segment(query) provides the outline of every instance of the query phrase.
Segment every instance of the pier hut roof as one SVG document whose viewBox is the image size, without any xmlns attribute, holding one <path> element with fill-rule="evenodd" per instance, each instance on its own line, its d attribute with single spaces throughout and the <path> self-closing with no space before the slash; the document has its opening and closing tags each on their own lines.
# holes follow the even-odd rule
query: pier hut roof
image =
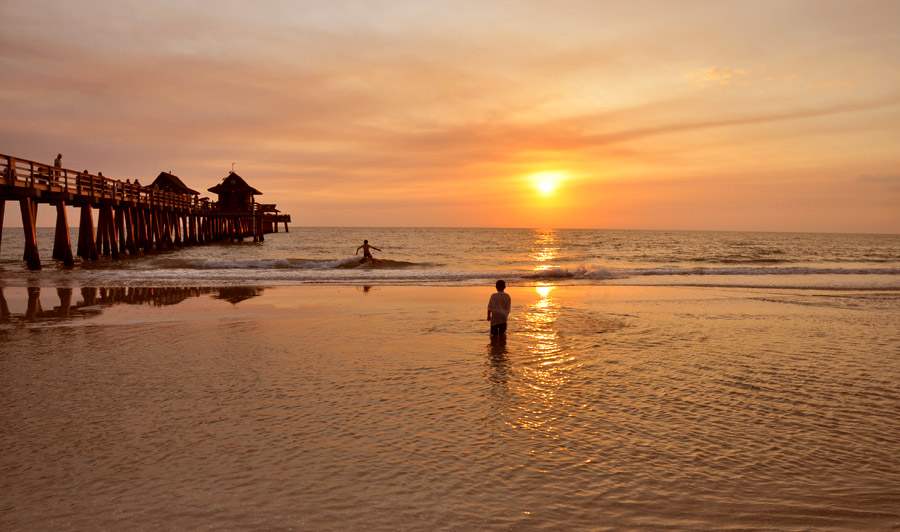
<svg viewBox="0 0 900 532">
<path fill-rule="evenodd" d="M 161 172 L 157 178 L 149 186 L 173 192 L 190 194 L 193 195 L 199 195 L 199 192 L 188 187 L 176 176 L 167 172 Z"/>
<path fill-rule="evenodd" d="M 219 194 L 236 191 L 247 192 L 253 195 L 262 195 L 263 193 L 252 187 L 241 177 L 232 171 L 223 181 L 222 183 L 208 189 L 208 191 Z"/>
</svg>

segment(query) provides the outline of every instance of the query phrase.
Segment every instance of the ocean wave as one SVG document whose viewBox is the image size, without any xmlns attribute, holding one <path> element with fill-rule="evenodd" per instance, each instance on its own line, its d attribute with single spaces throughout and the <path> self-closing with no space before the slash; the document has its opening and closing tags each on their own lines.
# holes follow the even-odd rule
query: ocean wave
<svg viewBox="0 0 900 532">
<path fill-rule="evenodd" d="M 595 280 L 614 279 L 620 279 L 629 277 L 625 270 L 617 270 L 604 267 L 596 267 L 588 268 L 584 266 L 579 266 L 573 269 L 558 267 L 549 268 L 522 275 L 522 278 L 540 280 L 569 279 L 591 279 Z"/>
<path fill-rule="evenodd" d="M 380 260 L 376 263 L 369 262 L 361 263 L 359 257 L 350 257 L 339 259 L 325 260 L 281 258 L 271 259 L 234 260 L 191 259 L 165 257 L 153 259 L 147 266 L 152 269 L 173 270 L 322 270 L 345 269 L 398 269 L 428 266 L 411 262 L 390 260 Z"/>
<path fill-rule="evenodd" d="M 595 266 L 579 266 L 574 268 L 556 267 L 523 274 L 522 278 L 539 280 L 570 279 L 599 280 L 649 276 L 773 276 L 796 275 L 900 275 L 900 268 L 844 268 L 788 267 L 738 266 L 730 267 L 682 267 L 674 266 L 643 268 L 619 268 Z"/>
<path fill-rule="evenodd" d="M 690 268 L 672 267 L 639 268 L 623 269 L 630 276 L 733 276 L 788 275 L 900 275 L 900 268 L 833 268 L 788 266 L 778 267 L 746 267 L 696 267 Z"/>
<path fill-rule="evenodd" d="M 143 270 L 228 270 L 269 272 L 286 271 L 305 271 L 327 276 L 330 270 L 337 278 L 344 279 L 352 270 L 358 270 L 360 275 L 387 274 L 386 270 L 408 270 L 402 274 L 402 278 L 419 277 L 426 281 L 431 278 L 444 276 L 449 272 L 456 276 L 479 278 L 485 275 L 494 276 L 500 272 L 489 273 L 468 271 L 445 270 L 437 265 L 385 259 L 376 263 L 360 263 L 358 256 L 338 259 L 324 260 L 283 258 L 277 259 L 225 260 L 165 258 L 156 258 L 137 268 Z M 614 267 L 602 265 L 580 265 L 573 267 L 554 267 L 527 272 L 505 271 L 506 276 L 528 280 L 610 280 L 651 276 L 759 276 L 858 275 L 900 275 L 900 268 L 845 268 L 790 266 L 769 266 L 749 265 L 686 267 L 681 266 L 637 267 Z"/>
</svg>

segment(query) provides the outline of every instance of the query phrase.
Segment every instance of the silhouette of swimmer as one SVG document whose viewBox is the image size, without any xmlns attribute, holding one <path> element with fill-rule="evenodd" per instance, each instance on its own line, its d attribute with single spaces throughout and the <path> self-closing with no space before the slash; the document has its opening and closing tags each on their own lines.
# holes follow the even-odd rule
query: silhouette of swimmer
<svg viewBox="0 0 900 532">
<path fill-rule="evenodd" d="M 371 259 L 374 265 L 376 263 L 381 263 L 381 261 L 374 258 L 369 250 L 372 249 L 379 251 L 383 251 L 375 246 L 368 245 L 368 240 L 364 240 L 364 243 L 358 247 L 355 254 L 358 254 L 361 248 L 363 250 L 364 254 L 363 258 L 360 260 L 360 264 L 365 263 L 366 259 Z"/>
</svg>

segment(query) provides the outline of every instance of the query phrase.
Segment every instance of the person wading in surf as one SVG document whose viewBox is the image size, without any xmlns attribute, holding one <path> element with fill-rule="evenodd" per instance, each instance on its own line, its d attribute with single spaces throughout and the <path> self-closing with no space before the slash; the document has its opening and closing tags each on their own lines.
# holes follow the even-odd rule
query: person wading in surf
<svg viewBox="0 0 900 532">
<path fill-rule="evenodd" d="M 496 338 L 505 338 L 508 320 L 508 316 L 511 310 L 511 299 L 509 295 L 504 292 L 506 286 L 504 280 L 498 280 L 495 285 L 497 292 L 491 295 L 487 309 L 487 320 L 490 321 L 490 336 Z"/>
<path fill-rule="evenodd" d="M 373 257 L 369 249 L 373 249 L 379 251 L 383 251 L 375 246 L 371 246 L 368 244 L 368 240 L 364 240 L 363 244 L 357 248 L 356 253 L 357 255 L 362 248 L 364 254 L 363 258 L 360 260 L 360 264 L 365 263 L 366 259 L 371 259 L 373 263 L 378 263 L 382 262 Z"/>
</svg>

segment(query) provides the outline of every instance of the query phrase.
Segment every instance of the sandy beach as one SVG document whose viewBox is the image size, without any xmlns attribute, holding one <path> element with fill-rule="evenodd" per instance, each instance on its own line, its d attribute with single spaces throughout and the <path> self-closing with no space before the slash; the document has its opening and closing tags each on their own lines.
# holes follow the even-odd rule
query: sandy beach
<svg viewBox="0 0 900 532">
<path fill-rule="evenodd" d="M 44 288 L 30 317 L 26 287 L 3 289 L 8 313 L 0 325 L 0 411 L 5 530 L 89 529 L 298 530 L 550 530 L 565 522 L 568 530 L 673 529 L 716 530 L 887 529 L 899 523 L 900 483 L 896 380 L 900 377 L 897 294 L 627 286 L 510 287 L 514 308 L 506 343 L 490 342 L 484 314 L 491 287 L 302 287 L 73 291 L 68 310 L 59 306 L 60 292 Z"/>
</svg>

